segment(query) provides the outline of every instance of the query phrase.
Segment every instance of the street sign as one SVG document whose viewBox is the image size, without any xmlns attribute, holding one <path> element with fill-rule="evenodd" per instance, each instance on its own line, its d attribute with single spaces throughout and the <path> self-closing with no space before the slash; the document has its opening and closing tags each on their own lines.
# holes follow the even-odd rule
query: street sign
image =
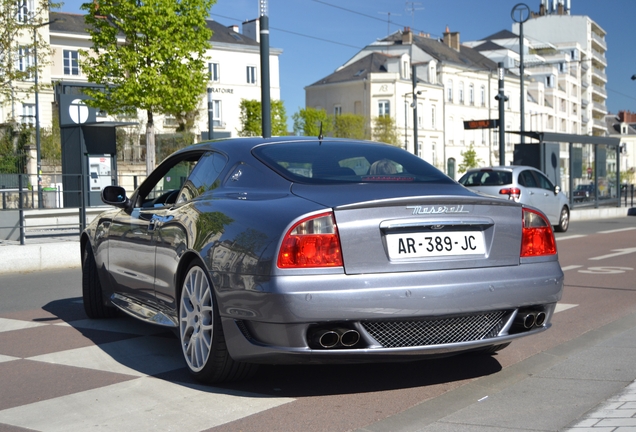
<svg viewBox="0 0 636 432">
<path fill-rule="evenodd" d="M 478 129 L 495 128 L 499 127 L 499 123 L 498 119 L 487 119 L 485 120 L 476 120 L 464 121 L 464 129 Z"/>
</svg>

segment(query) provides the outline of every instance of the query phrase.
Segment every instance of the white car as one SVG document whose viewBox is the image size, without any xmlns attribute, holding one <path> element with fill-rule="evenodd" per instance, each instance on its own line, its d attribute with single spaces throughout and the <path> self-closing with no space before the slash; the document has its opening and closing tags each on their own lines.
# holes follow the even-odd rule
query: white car
<svg viewBox="0 0 636 432">
<path fill-rule="evenodd" d="M 511 200 L 537 208 L 546 214 L 555 231 L 564 232 L 568 230 L 570 215 L 570 208 L 567 198 L 559 186 L 555 186 L 544 173 L 534 167 L 526 166 L 495 166 L 489 167 L 470 169 L 459 179 L 459 183 L 473 190 L 489 195 Z"/>
</svg>

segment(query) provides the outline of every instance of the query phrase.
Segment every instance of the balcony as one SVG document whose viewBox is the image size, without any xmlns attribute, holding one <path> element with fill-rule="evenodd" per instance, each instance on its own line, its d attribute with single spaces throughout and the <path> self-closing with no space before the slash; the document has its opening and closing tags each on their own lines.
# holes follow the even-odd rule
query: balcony
<svg viewBox="0 0 636 432">
<path fill-rule="evenodd" d="M 604 88 L 597 85 L 592 85 L 592 88 L 593 92 L 598 94 L 604 97 L 605 98 L 607 98 L 607 93 L 605 89 Z"/>
<path fill-rule="evenodd" d="M 606 130 L 606 124 L 603 120 L 597 119 L 593 119 L 593 126 L 594 128 Z"/>
<path fill-rule="evenodd" d="M 605 82 L 607 82 L 607 76 L 604 71 L 598 68 L 594 67 L 593 68 L 593 74 L 600 79 Z"/>
<path fill-rule="evenodd" d="M 587 99 L 583 98 L 581 100 L 581 106 L 584 108 L 588 106 L 589 101 Z"/>
<path fill-rule="evenodd" d="M 600 36 L 593 32 L 591 32 L 592 37 L 592 41 L 598 44 L 603 50 L 607 50 L 607 44 L 604 38 Z"/>
<path fill-rule="evenodd" d="M 594 102 L 593 103 L 592 107 L 594 111 L 601 113 L 604 115 L 607 114 L 607 108 L 605 104 L 604 103 Z"/>
<path fill-rule="evenodd" d="M 606 58 L 604 54 L 599 52 L 595 50 L 592 50 L 592 55 L 593 59 L 597 61 L 602 64 L 602 65 L 607 66 L 607 62 Z"/>
<path fill-rule="evenodd" d="M 581 121 L 583 124 L 587 124 L 589 122 L 589 118 L 584 114 L 582 114 L 581 117 Z"/>
</svg>

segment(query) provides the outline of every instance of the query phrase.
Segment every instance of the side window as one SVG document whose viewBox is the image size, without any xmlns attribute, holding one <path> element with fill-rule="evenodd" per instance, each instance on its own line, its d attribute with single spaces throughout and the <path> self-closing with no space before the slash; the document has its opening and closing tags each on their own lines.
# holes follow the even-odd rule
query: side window
<svg viewBox="0 0 636 432">
<path fill-rule="evenodd" d="M 198 196 L 206 192 L 218 188 L 220 181 L 219 176 L 227 162 L 227 158 L 223 155 L 215 152 L 210 152 L 203 155 L 193 169 L 181 190 L 177 203 L 181 203 L 189 201 Z"/>
<path fill-rule="evenodd" d="M 146 180 L 140 189 L 140 193 L 138 201 L 138 205 L 145 208 L 160 207 L 171 205 L 175 203 L 180 190 L 185 183 L 188 177 L 196 165 L 201 153 L 190 155 L 184 160 L 175 160 L 175 164 L 165 166 L 153 172 L 153 175 Z"/>
<path fill-rule="evenodd" d="M 519 183 L 523 185 L 524 186 L 531 188 L 537 188 L 538 186 L 533 175 L 531 171 L 527 170 L 526 171 L 522 171 L 519 176 Z"/>
<path fill-rule="evenodd" d="M 538 172 L 533 172 L 538 181 L 538 184 L 540 188 L 552 191 L 554 190 L 554 187 L 550 180 L 543 174 Z"/>
</svg>

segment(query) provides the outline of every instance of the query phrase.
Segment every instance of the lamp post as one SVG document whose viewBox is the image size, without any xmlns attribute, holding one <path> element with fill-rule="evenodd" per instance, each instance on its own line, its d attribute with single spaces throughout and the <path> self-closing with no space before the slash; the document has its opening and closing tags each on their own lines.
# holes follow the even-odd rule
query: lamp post
<svg viewBox="0 0 636 432">
<path fill-rule="evenodd" d="M 523 23 L 529 19 L 530 14 L 530 10 L 529 6 L 523 3 L 519 3 L 513 7 L 511 14 L 512 20 L 519 23 L 520 33 L 519 31 L 520 61 L 520 92 L 521 96 L 520 101 L 520 117 L 521 115 L 520 124 L 520 139 L 521 145 L 525 143 L 524 131 L 525 129 L 525 119 L 524 110 L 525 102 L 524 79 L 524 44 Z M 518 14 L 518 19 L 515 15 L 516 11 Z"/>
<path fill-rule="evenodd" d="M 57 21 L 57 19 L 50 21 L 33 26 L 34 54 L 34 67 L 35 71 L 34 78 L 35 115 L 36 150 L 38 189 L 38 209 L 43 207 L 41 168 L 41 142 L 39 116 L 39 100 L 38 77 L 38 62 L 37 47 L 38 43 L 37 36 L 37 29 L 41 27 L 49 25 Z"/>
<path fill-rule="evenodd" d="M 270 87 L 269 62 L 269 29 L 268 6 L 268 0 L 260 0 L 260 46 L 261 80 L 262 119 L 262 132 L 264 138 L 271 138 L 271 110 Z"/>
</svg>

